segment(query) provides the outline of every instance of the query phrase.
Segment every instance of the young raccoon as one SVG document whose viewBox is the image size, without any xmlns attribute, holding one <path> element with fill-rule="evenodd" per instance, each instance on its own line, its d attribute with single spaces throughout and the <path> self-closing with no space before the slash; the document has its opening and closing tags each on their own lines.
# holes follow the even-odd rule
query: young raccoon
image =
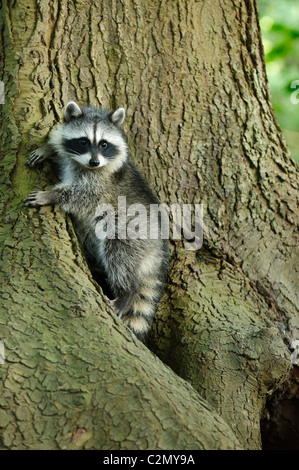
<svg viewBox="0 0 299 470">
<path fill-rule="evenodd" d="M 70 102 L 66 107 L 64 115 L 64 123 L 51 132 L 48 143 L 31 154 L 27 162 L 28 167 L 33 167 L 49 157 L 56 155 L 60 170 L 59 175 L 60 182 L 49 191 L 34 191 L 24 201 L 25 205 L 33 207 L 52 204 L 56 204 L 72 216 L 77 235 L 85 250 L 92 271 L 103 271 L 114 299 L 111 302 L 117 314 L 139 339 L 143 339 L 150 327 L 161 293 L 167 270 L 168 256 L 168 242 L 158 237 L 127 238 L 119 235 L 123 228 L 118 211 L 119 196 L 125 197 L 126 205 L 141 204 L 145 209 L 148 223 L 150 206 L 159 204 L 146 182 L 129 158 L 125 134 L 121 128 L 125 115 L 125 110 L 121 107 L 114 112 L 90 107 L 81 108 L 74 102 Z M 102 220 L 98 213 L 102 204 L 109 204 L 116 211 L 105 217 L 106 227 L 115 228 L 115 237 L 104 236 L 99 238 L 96 233 L 97 223 Z M 128 215 L 125 222 L 132 220 Z"/>
</svg>

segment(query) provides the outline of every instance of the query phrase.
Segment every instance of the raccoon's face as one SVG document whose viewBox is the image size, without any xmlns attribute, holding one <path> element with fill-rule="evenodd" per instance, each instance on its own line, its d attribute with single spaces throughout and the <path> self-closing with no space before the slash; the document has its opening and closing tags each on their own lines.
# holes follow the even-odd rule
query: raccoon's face
<svg viewBox="0 0 299 470">
<path fill-rule="evenodd" d="M 110 171 L 116 171 L 123 163 L 127 157 L 127 147 L 124 134 L 120 127 L 124 120 L 125 115 L 125 111 L 122 107 L 112 113 L 108 111 L 89 107 L 81 109 L 75 102 L 69 102 L 65 110 L 64 119 L 64 124 L 53 131 L 50 136 L 50 142 L 58 152 L 60 154 L 75 161 L 86 168 L 94 170 L 109 165 Z"/>
</svg>

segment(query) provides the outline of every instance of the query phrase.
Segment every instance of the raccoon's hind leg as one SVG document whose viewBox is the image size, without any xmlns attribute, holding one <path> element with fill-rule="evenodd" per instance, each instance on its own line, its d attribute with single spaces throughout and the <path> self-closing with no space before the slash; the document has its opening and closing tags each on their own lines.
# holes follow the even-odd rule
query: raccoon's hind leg
<svg viewBox="0 0 299 470">
<path fill-rule="evenodd" d="M 32 152 L 29 157 L 26 163 L 26 165 L 30 168 L 32 168 L 44 161 L 54 153 L 52 146 L 48 144 L 44 145 L 46 146 L 37 149 Z"/>
<path fill-rule="evenodd" d="M 133 296 L 134 298 L 134 294 L 132 291 L 124 294 L 112 300 L 109 300 L 110 304 L 113 308 L 114 309 L 116 314 L 121 318 L 125 315 L 129 308 L 132 302 Z"/>
</svg>

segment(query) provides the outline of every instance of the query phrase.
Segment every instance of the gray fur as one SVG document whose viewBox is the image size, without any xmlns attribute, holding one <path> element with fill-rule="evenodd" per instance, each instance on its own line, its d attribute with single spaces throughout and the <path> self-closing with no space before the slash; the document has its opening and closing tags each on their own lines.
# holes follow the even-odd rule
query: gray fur
<svg viewBox="0 0 299 470">
<path fill-rule="evenodd" d="M 139 339 L 143 338 L 149 329 L 160 297 L 167 270 L 168 256 L 168 243 L 164 239 L 121 239 L 118 209 L 118 196 L 125 196 L 127 205 L 139 203 L 146 207 L 148 215 L 150 205 L 159 203 L 140 174 L 129 158 L 127 149 L 126 136 L 120 127 L 124 119 L 125 113 L 123 107 L 113 112 L 91 107 L 81 108 L 72 101 L 66 107 L 63 124 L 52 131 L 47 145 L 33 152 L 28 159 L 27 166 L 32 167 L 56 153 L 60 169 L 60 182 L 51 191 L 31 193 L 24 201 L 26 206 L 40 206 L 48 204 L 58 204 L 61 208 L 72 216 L 77 234 L 84 248 L 92 270 L 102 272 L 107 279 L 109 288 L 115 298 L 112 302 L 116 312 Z M 98 206 L 103 203 L 112 205 L 116 214 L 116 239 L 98 239 L 95 232 L 98 219 L 96 215 Z M 108 228 L 113 225 L 112 214 L 105 218 Z M 87 137 L 91 151 L 84 153 Z M 111 145 L 111 149 L 103 148 L 105 142 Z M 71 150 L 64 144 L 71 141 Z M 79 153 L 76 146 L 81 138 L 83 144 L 78 144 Z M 97 159 L 99 166 L 92 166 Z M 94 148 L 100 149 L 95 154 Z M 128 217 L 127 222 L 133 219 Z"/>
</svg>

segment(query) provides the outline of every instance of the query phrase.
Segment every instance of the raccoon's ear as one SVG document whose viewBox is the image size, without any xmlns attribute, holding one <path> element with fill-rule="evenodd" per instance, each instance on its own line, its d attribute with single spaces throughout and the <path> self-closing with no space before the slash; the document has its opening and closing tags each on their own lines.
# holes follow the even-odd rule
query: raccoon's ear
<svg viewBox="0 0 299 470">
<path fill-rule="evenodd" d="M 82 115 L 82 111 L 81 108 L 74 102 L 72 101 L 68 103 L 65 109 L 64 116 L 64 121 L 67 122 Z"/>
<path fill-rule="evenodd" d="M 110 115 L 110 118 L 113 124 L 114 124 L 117 126 L 121 126 L 124 121 L 125 117 L 125 109 L 123 108 L 119 108 Z"/>
</svg>

